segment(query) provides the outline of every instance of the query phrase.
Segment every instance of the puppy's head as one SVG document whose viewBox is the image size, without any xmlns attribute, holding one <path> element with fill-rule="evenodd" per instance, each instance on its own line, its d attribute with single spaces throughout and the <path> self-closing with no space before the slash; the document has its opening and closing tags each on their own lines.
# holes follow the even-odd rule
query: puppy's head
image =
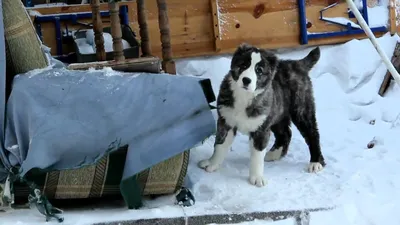
<svg viewBox="0 0 400 225">
<path fill-rule="evenodd" d="M 261 93 L 272 81 L 275 75 L 277 69 L 278 63 L 278 59 L 273 53 L 266 50 L 260 49 L 248 44 L 243 43 L 236 50 L 232 58 L 230 71 L 234 85 L 241 90 L 252 93 L 257 94 Z"/>
</svg>

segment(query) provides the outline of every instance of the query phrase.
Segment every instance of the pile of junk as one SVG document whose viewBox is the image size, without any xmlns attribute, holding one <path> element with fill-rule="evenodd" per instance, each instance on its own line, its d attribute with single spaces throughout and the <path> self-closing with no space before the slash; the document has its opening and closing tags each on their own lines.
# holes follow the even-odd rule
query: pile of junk
<svg viewBox="0 0 400 225">
<path fill-rule="evenodd" d="M 93 23 L 86 29 L 72 31 L 74 45 L 76 49 L 74 62 L 52 56 L 49 48 L 44 45 L 23 3 L 15 0 L 2 0 L 0 4 L 0 86 L 0 119 L 1 125 L 0 134 L 0 210 L 35 205 L 48 221 L 53 218 L 63 222 L 62 210 L 54 202 L 75 199 L 121 198 L 129 209 L 141 208 L 143 196 L 176 195 L 176 203 L 188 206 L 195 204 L 187 174 L 190 150 L 215 133 L 215 122 L 210 105 L 215 99 L 210 80 L 188 76 L 174 75 L 175 67 L 169 43 L 168 18 L 165 1 L 159 1 L 160 26 L 162 54 L 162 59 L 152 55 L 149 45 L 145 18 L 139 21 L 141 25 L 140 38 L 126 25 L 117 1 L 108 2 L 110 26 L 103 26 L 99 0 L 91 1 Z M 144 18 L 145 12 L 141 10 L 144 0 L 138 0 L 138 18 Z"/>
</svg>

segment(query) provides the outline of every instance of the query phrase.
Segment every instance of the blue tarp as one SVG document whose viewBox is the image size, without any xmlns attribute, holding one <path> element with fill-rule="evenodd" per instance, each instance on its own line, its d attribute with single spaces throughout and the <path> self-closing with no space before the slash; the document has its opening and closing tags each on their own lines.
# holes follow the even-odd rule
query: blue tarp
<svg viewBox="0 0 400 225">
<path fill-rule="evenodd" d="M 30 72 L 15 77 L 11 94 L 7 104 L 5 143 L 6 166 L 21 166 L 21 175 L 34 168 L 54 170 L 77 168 L 94 163 L 106 154 L 110 145 L 129 146 L 124 171 L 123 180 L 147 168 L 191 148 L 215 132 L 215 121 L 198 79 L 193 77 L 179 76 L 172 76 L 168 74 L 144 74 L 121 73 L 106 70 L 94 71 L 72 71 L 62 67 Z"/>
</svg>

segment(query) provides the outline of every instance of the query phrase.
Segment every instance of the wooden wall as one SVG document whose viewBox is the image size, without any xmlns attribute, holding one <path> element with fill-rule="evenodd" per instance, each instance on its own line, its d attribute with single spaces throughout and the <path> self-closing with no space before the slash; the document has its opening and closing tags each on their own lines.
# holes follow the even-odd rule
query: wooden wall
<svg viewBox="0 0 400 225">
<path fill-rule="evenodd" d="M 261 47 L 274 49 L 279 48 L 300 46 L 300 31 L 297 0 L 192 0 L 188 1 L 176 0 L 167 0 L 171 35 L 171 41 L 174 57 L 185 57 L 231 53 L 242 41 L 258 45 Z M 307 19 L 313 24 L 307 31 L 315 32 L 338 31 L 343 28 L 319 20 L 319 11 L 330 4 L 332 0 L 306 0 Z M 156 0 L 147 0 L 146 3 L 151 46 L 153 53 L 161 57 L 161 47 Z M 36 10 L 43 14 L 69 13 L 76 12 L 91 12 L 90 5 L 72 5 L 64 7 L 33 8 L 27 10 Z M 54 25 L 50 22 L 41 25 L 44 38 L 44 43 L 52 48 L 52 53 L 56 54 L 55 30 Z M 344 42 L 356 38 L 364 38 L 365 34 L 322 39 L 309 41 L 309 45 L 318 45 Z M 136 2 L 124 2 L 120 5 L 128 5 L 130 24 L 134 31 L 139 35 L 136 17 Z M 347 6 L 344 2 L 326 12 L 324 16 L 335 17 L 347 17 Z M 102 4 L 101 10 L 107 10 L 107 4 Z M 66 52 L 71 51 L 71 46 L 65 46 Z M 80 27 L 69 23 L 68 27 L 78 28 Z M 105 22 L 109 18 L 103 18 Z"/>
</svg>

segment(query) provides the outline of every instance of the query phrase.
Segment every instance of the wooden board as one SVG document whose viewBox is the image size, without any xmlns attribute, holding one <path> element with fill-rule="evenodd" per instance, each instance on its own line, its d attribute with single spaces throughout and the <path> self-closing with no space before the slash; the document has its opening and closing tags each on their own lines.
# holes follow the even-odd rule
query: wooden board
<svg viewBox="0 0 400 225">
<path fill-rule="evenodd" d="M 300 46 L 300 37 L 299 18 L 297 6 L 297 1 L 287 0 L 194 0 L 187 1 L 175 0 L 167 0 L 173 56 L 176 58 L 219 54 L 226 53 L 232 53 L 240 43 L 247 42 L 271 49 Z M 306 0 L 306 6 L 307 20 L 313 24 L 307 31 L 312 32 L 337 31 L 343 28 L 319 20 L 319 11 L 330 4 L 330 0 Z M 157 57 L 161 57 L 161 47 L 156 0 L 149 0 L 145 2 L 147 10 L 149 36 L 152 53 Z M 89 5 L 72 5 L 42 8 L 34 8 L 42 14 L 68 13 L 77 12 L 91 12 Z M 51 47 L 53 55 L 56 49 L 55 30 L 53 23 L 42 23 L 42 29 L 45 44 Z M 309 40 L 309 45 L 317 45 L 339 43 L 356 38 L 365 38 L 364 34 L 327 38 L 315 40 Z M 130 25 L 137 35 L 139 35 L 136 8 L 136 2 L 121 2 L 121 5 L 128 5 Z M 326 12 L 324 16 L 335 17 L 347 17 L 347 7 L 345 3 L 340 4 Z M 107 10 L 107 4 L 101 4 L 101 10 Z M 69 23 L 68 28 L 80 27 Z M 105 20 L 105 25 L 110 24 Z"/>
<path fill-rule="evenodd" d="M 142 58 L 129 59 L 118 61 L 113 60 L 111 61 L 106 61 L 86 63 L 77 63 L 69 64 L 67 68 L 71 70 L 86 70 L 90 68 L 101 69 L 105 67 L 110 67 L 115 70 L 119 71 L 128 72 L 140 72 L 157 73 L 161 73 L 161 60 L 156 57 L 140 57 Z"/>
<path fill-rule="evenodd" d="M 390 71 L 387 71 L 382 82 L 378 92 L 379 95 L 383 97 L 390 84 L 392 79 L 393 79 L 391 74 Z M 396 43 L 395 49 L 392 57 L 391 62 L 397 71 L 400 71 L 400 42 Z"/>
</svg>

